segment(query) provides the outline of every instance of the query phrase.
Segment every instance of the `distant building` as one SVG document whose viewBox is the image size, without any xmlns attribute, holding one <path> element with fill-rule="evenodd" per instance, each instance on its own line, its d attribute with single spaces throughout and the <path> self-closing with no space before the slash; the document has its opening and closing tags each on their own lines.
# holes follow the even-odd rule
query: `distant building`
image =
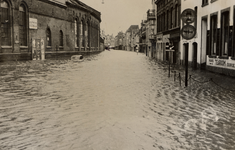
<svg viewBox="0 0 235 150">
<path fill-rule="evenodd" d="M 37 59 L 45 59 L 61 54 L 75 54 L 79 52 L 95 51 L 99 51 L 101 13 L 78 0 L 23 0 L 1 0 L 0 5 L 1 9 L 0 14 L 1 24 L 0 28 L 1 33 L 0 40 L 0 61 L 16 59 L 14 60 L 28 59 L 26 60 Z"/>
<path fill-rule="evenodd" d="M 115 38 L 115 49 L 118 50 L 124 50 L 123 40 L 124 38 L 124 34 L 121 30 L 121 32 L 119 32 L 117 36 Z"/>
<path fill-rule="evenodd" d="M 104 41 L 106 47 L 107 46 L 114 48 L 112 47 L 115 47 L 115 37 L 112 35 L 105 35 L 105 41 L 104 39 L 105 43 Z"/>
<path fill-rule="evenodd" d="M 135 43 L 135 37 L 136 35 L 139 31 L 139 26 L 137 25 L 131 25 L 128 29 L 125 34 L 126 44 L 125 42 L 126 46 L 126 50 L 129 51 L 134 51 L 134 48 L 136 44 Z"/>
<path fill-rule="evenodd" d="M 139 51 L 145 53 L 147 56 L 147 45 L 146 34 L 147 20 L 142 20 L 141 25 L 140 31 L 140 35 L 139 48 L 140 46 Z"/>
</svg>

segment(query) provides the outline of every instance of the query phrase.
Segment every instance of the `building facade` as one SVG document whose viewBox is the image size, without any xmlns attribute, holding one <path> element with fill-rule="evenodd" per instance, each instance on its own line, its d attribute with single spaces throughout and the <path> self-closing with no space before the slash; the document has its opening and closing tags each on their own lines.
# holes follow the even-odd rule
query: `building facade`
<svg viewBox="0 0 235 150">
<path fill-rule="evenodd" d="M 207 1 L 209 0 L 196 1 L 188 0 L 182 2 L 182 11 L 189 8 L 195 10 L 196 14 L 196 19 L 195 23 L 196 31 L 196 35 L 192 40 L 188 40 L 181 38 L 181 52 L 182 50 L 181 60 L 184 60 L 184 52 L 185 48 L 188 48 L 189 52 L 188 58 L 190 63 L 192 67 L 197 68 L 205 68 L 208 70 L 233 76 L 235 76 L 235 33 L 234 29 L 235 17 L 235 1 L 223 0 L 215 0 Z"/>
<path fill-rule="evenodd" d="M 170 61 L 174 63 L 180 63 L 180 24 L 181 4 L 181 0 L 155 0 L 155 4 L 157 5 L 156 17 L 157 21 L 157 33 L 156 38 L 157 44 L 156 48 L 157 52 L 156 53 L 156 57 L 158 60 L 165 61 Z M 166 51 L 166 43 L 169 43 L 174 46 L 174 52 L 172 52 Z"/>
<path fill-rule="evenodd" d="M 140 32 L 139 30 L 140 34 L 140 38 L 139 47 L 139 51 L 146 54 L 147 57 L 147 47 L 146 32 L 147 20 L 142 20 L 141 25 Z"/>
<path fill-rule="evenodd" d="M 77 0 L 33 0 L 1 0 L 0 5 L 1 9 L 0 14 L 1 18 L 0 56 L 0 61 L 11 60 L 19 60 L 23 59 L 25 60 L 46 59 L 60 54 L 64 55 L 71 54 L 75 54 L 79 52 L 95 51 L 99 51 L 100 30 L 101 14 L 96 10 Z"/>
<path fill-rule="evenodd" d="M 121 30 L 121 32 L 119 32 L 117 36 L 115 38 L 115 49 L 118 50 L 124 50 L 124 42 L 123 44 L 124 38 L 124 34 Z"/>
<path fill-rule="evenodd" d="M 126 49 L 128 51 L 134 51 L 135 49 L 136 43 L 135 39 L 136 40 L 135 38 L 137 33 L 139 32 L 139 26 L 137 25 L 131 25 L 127 30 L 125 33 Z"/>
<path fill-rule="evenodd" d="M 152 0 L 152 9 L 149 9 L 147 12 L 147 17 L 146 30 L 147 52 L 147 56 L 154 58 L 156 58 L 156 11 L 154 1 Z"/>
</svg>

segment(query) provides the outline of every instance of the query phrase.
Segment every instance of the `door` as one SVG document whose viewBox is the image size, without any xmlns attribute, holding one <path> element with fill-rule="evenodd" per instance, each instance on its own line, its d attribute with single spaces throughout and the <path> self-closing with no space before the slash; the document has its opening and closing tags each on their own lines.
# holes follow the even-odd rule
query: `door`
<svg viewBox="0 0 235 150">
<path fill-rule="evenodd" d="M 198 47 L 196 42 L 194 42 L 193 45 L 193 67 L 192 65 L 193 69 L 197 69 L 197 47 Z"/>
</svg>

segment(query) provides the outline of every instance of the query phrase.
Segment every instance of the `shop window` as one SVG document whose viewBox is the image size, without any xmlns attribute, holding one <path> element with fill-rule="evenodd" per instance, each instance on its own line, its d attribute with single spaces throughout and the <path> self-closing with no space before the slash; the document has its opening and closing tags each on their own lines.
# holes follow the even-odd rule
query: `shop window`
<svg viewBox="0 0 235 150">
<path fill-rule="evenodd" d="M 229 37 L 229 11 L 225 11 L 227 12 L 223 12 L 221 15 L 221 22 L 222 36 L 221 35 L 222 41 L 222 55 L 228 55 L 228 51 Z"/>
<path fill-rule="evenodd" d="M 11 44 L 11 38 L 10 21 L 10 10 L 9 5 L 5 0 L 1 0 L 0 5 L 0 18 L 1 24 L 0 28 L 1 28 L 0 30 L 1 34 L 0 39 L 1 37 L 0 41 L 2 46 L 10 46 Z"/>
<path fill-rule="evenodd" d="M 19 40 L 20 46 L 27 46 L 27 23 L 26 10 L 25 6 L 21 4 L 19 8 Z"/>
<path fill-rule="evenodd" d="M 211 37 L 211 47 L 210 45 L 211 49 L 211 53 L 212 55 L 216 55 L 217 53 L 217 49 L 218 45 L 217 42 L 217 15 L 213 15 L 212 17 L 211 15 L 211 25 L 210 23 L 211 27 L 210 26 L 211 31 L 210 29 L 211 35 L 210 33 Z"/>
<path fill-rule="evenodd" d="M 49 28 L 46 30 L 46 34 L 47 46 L 51 46 L 51 30 Z"/>
<path fill-rule="evenodd" d="M 59 46 L 63 47 L 63 33 L 60 29 L 60 45 Z"/>
</svg>

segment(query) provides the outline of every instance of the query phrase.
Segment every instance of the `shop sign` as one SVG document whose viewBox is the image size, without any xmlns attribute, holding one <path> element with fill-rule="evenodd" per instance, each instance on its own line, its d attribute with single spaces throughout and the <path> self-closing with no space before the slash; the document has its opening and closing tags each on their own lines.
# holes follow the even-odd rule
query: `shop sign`
<svg viewBox="0 0 235 150">
<path fill-rule="evenodd" d="M 235 60 L 229 59 L 231 58 L 227 59 L 212 58 L 209 58 L 207 55 L 207 65 L 210 66 L 225 68 L 230 69 L 234 69 L 235 71 Z"/>
<path fill-rule="evenodd" d="M 35 18 L 29 18 L 29 29 L 37 29 L 37 19 Z"/>
</svg>

